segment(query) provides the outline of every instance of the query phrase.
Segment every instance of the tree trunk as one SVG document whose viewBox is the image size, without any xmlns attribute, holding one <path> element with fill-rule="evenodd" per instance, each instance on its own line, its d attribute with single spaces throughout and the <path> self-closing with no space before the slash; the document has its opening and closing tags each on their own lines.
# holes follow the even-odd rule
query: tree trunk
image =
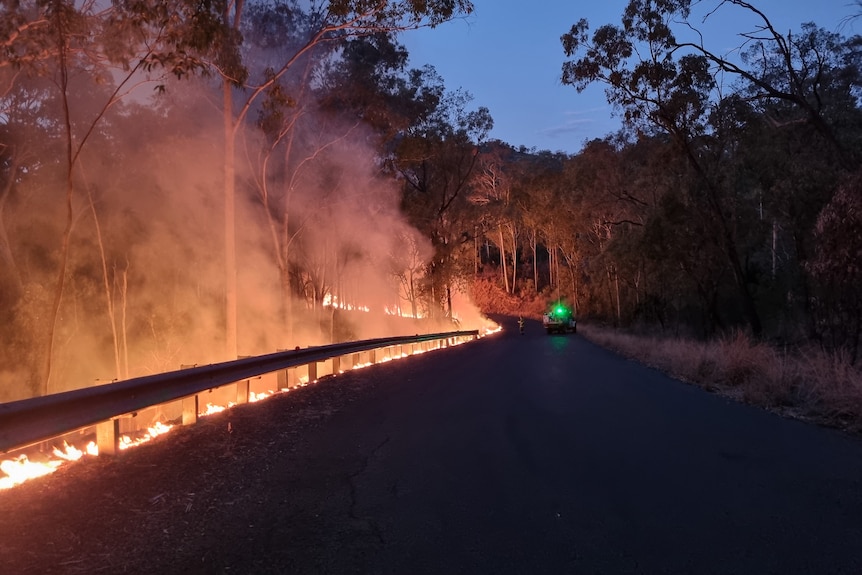
<svg viewBox="0 0 862 575">
<path fill-rule="evenodd" d="M 15 261 L 5 225 L 5 217 L 4 215 L 6 203 L 11 194 L 16 177 L 19 164 L 18 161 L 18 154 L 13 150 L 11 161 L 8 168 L 9 176 L 8 180 L 0 191 L 0 264 L 2 264 L 2 269 L 6 270 L 5 275 L 6 281 L 11 280 L 14 290 L 14 297 L 17 298 L 23 289 L 23 285 L 20 271 Z"/>
<path fill-rule="evenodd" d="M 505 290 L 507 294 L 510 293 L 509 285 L 508 274 L 506 263 L 505 250 L 505 245 L 502 225 L 501 223 L 498 227 L 500 243 L 500 250 L 501 268 L 504 281 Z"/>
<path fill-rule="evenodd" d="M 446 287 L 447 309 L 447 316 L 450 320 L 454 319 L 453 314 L 452 300 L 451 287 L 450 283 L 447 279 Z"/>
<path fill-rule="evenodd" d="M 474 276 L 477 276 L 479 271 L 480 249 L 478 245 L 478 233 L 474 233 Z"/>
<path fill-rule="evenodd" d="M 223 99 L 224 155 L 224 170 L 225 262 L 225 359 L 235 359 L 238 354 L 237 329 L 237 279 L 235 201 L 235 137 L 232 107 L 232 87 L 228 80 L 222 79 Z"/>
<path fill-rule="evenodd" d="M 512 259 L 512 272 L 511 293 L 514 294 L 516 288 L 517 272 L 518 264 L 517 247 L 516 232 L 514 224 L 512 224 L 510 230 L 513 242 Z"/>
<path fill-rule="evenodd" d="M 114 278 L 108 273 L 108 265 L 101 228 L 93 197 L 90 188 L 85 184 L 90 210 L 93 217 L 97 243 L 102 269 L 102 276 L 104 292 L 106 300 L 106 308 L 111 331 L 115 366 L 115 379 L 122 379 L 121 352 L 121 346 L 114 303 L 113 290 Z"/>
<path fill-rule="evenodd" d="M 612 280 L 610 267 L 606 266 L 606 273 L 608 282 L 607 283 L 607 288 L 609 299 L 608 303 L 609 303 L 610 310 L 613 310 L 614 304 L 613 292 L 612 287 Z M 618 326 L 618 322 L 616 320 L 614 326 Z"/>
<path fill-rule="evenodd" d="M 409 271 L 409 292 L 411 308 L 411 312 L 413 319 L 418 318 L 418 313 L 416 300 L 415 287 L 414 274 L 412 268 Z"/>
<path fill-rule="evenodd" d="M 743 268 L 740 262 L 736 244 L 731 235 L 730 231 L 724 225 L 724 241 L 726 254 L 730 262 L 736 282 L 738 292 L 742 300 L 743 310 L 753 334 L 755 338 L 759 338 L 762 333 L 762 326 L 753 296 L 748 286 Z"/>
<path fill-rule="evenodd" d="M 534 289 L 535 293 L 539 293 L 538 280 L 537 253 L 537 239 L 535 230 L 533 230 L 531 234 L 531 244 L 533 264 L 534 276 Z"/>
<path fill-rule="evenodd" d="M 579 285 L 578 278 L 577 269 L 573 269 L 573 287 L 574 291 L 573 298 L 573 308 L 575 316 L 577 317 L 579 313 Z"/>
<path fill-rule="evenodd" d="M 758 338 L 762 333 L 762 324 L 755 303 L 754 298 L 748 286 L 735 241 L 732 230 L 722 209 L 715 184 L 708 176 L 688 139 L 677 130 L 674 135 L 682 146 L 689 162 L 705 186 L 708 198 L 707 204 L 719 226 L 719 234 L 722 247 L 731 269 L 742 305 L 742 309 L 754 337 Z"/>
<path fill-rule="evenodd" d="M 64 131 L 65 140 L 64 145 L 66 177 L 65 203 L 66 211 L 66 222 L 61 241 L 59 266 L 52 305 L 47 327 L 44 364 L 42 370 L 40 395 L 47 395 L 50 390 L 50 380 L 52 373 L 52 362 L 59 314 L 65 285 L 69 256 L 71 235 L 74 223 L 73 200 L 74 187 L 73 182 L 73 139 L 71 117 L 68 96 L 68 69 L 66 59 L 65 33 L 61 14 L 62 10 L 57 9 L 58 63 L 60 75 L 60 93 L 63 113 Z"/>
<path fill-rule="evenodd" d="M 129 379 L 129 364 L 128 341 L 127 337 L 128 331 L 127 327 L 128 279 L 128 273 L 129 263 L 127 259 L 125 268 L 122 272 L 122 281 L 120 290 L 121 296 L 121 327 L 120 332 L 122 356 L 122 379 Z M 114 275 L 116 280 L 116 269 Z"/>
</svg>

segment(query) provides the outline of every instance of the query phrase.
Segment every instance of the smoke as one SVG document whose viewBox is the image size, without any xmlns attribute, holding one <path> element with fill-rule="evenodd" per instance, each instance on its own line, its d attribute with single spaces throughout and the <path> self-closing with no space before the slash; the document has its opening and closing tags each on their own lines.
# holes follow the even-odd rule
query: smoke
<svg viewBox="0 0 862 575">
<path fill-rule="evenodd" d="M 158 104 L 134 102 L 105 117 L 105 133 L 93 137 L 81 155 L 76 171 L 69 272 L 58 321 L 51 392 L 229 359 L 224 354 L 225 301 L 224 136 L 220 113 L 205 84 L 188 81 L 172 87 Z M 454 307 L 458 322 L 404 317 L 425 311 L 415 289 L 433 252 L 429 240 L 409 224 L 400 209 L 399 185 L 383 174 L 369 134 L 359 125 L 344 125 L 331 118 L 308 113 L 297 126 L 290 150 L 271 156 L 264 174 L 260 153 L 269 143 L 254 129 L 239 133 L 236 171 L 236 228 L 239 355 L 253 355 L 338 341 L 483 327 L 488 321 L 462 296 L 455 294 Z M 44 332 L 56 278 L 64 220 L 62 169 L 29 172 L 17 189 L 14 202 L 6 204 L 5 222 L 22 285 L 4 333 L 8 356 L 18 349 L 29 349 L 0 370 L 0 401 L 30 395 L 23 366 L 42 362 L 39 334 Z"/>
</svg>

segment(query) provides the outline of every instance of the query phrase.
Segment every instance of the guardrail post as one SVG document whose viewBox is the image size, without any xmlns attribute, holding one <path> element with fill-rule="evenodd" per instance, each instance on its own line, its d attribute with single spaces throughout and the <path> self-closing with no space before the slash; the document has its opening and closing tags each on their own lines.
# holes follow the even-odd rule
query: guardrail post
<svg viewBox="0 0 862 575">
<path fill-rule="evenodd" d="M 332 366 L 332 373 L 333 375 L 337 375 L 340 371 L 340 363 L 341 359 L 340 355 L 335 357 L 331 358 Z"/>
<path fill-rule="evenodd" d="M 198 421 L 199 405 L 199 396 L 196 394 L 182 399 L 182 425 L 190 425 L 194 424 Z"/>
<path fill-rule="evenodd" d="M 248 403 L 249 399 L 250 384 L 250 380 L 243 380 L 236 383 L 236 404 Z"/>
<path fill-rule="evenodd" d="M 111 419 L 98 423 L 96 426 L 97 444 L 100 455 L 115 455 L 119 450 L 119 419 Z"/>
<path fill-rule="evenodd" d="M 312 362 L 308 364 L 307 363 L 308 379 L 307 383 L 313 383 L 317 378 L 317 362 Z"/>
<path fill-rule="evenodd" d="M 285 389 L 289 387 L 288 376 L 288 369 L 281 370 L 276 370 L 276 389 Z M 276 352 L 283 352 L 288 350 L 277 348 Z"/>
</svg>

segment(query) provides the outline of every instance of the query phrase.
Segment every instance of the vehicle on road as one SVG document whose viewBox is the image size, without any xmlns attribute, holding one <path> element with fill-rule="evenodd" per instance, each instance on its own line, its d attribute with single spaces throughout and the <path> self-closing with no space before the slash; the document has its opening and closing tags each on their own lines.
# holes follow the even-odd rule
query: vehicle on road
<svg viewBox="0 0 862 575">
<path fill-rule="evenodd" d="M 570 332 L 577 333 L 577 323 L 572 311 L 568 307 L 559 302 L 554 304 L 548 312 L 543 315 L 543 326 L 546 330 L 548 334 L 555 333 L 565 333 Z"/>
</svg>

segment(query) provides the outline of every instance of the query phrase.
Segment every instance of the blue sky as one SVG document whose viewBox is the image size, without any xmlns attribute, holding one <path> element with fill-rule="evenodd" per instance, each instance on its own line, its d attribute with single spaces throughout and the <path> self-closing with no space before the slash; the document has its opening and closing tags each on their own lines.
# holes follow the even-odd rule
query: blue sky
<svg viewBox="0 0 862 575">
<path fill-rule="evenodd" d="M 627 0 L 534 0 L 528 8 L 522 0 L 473 0 L 475 11 L 468 18 L 447 23 L 435 29 L 424 29 L 405 33 L 401 38 L 411 54 L 411 67 L 433 64 L 449 89 L 463 88 L 473 95 L 475 105 L 488 107 L 496 124 L 491 136 L 516 146 L 573 153 L 581 149 L 584 141 L 616 131 L 621 123 L 605 100 L 603 87 L 595 85 L 579 95 L 573 87 L 562 86 L 559 79 L 564 56 L 559 38 L 581 18 L 587 18 L 592 29 L 606 23 L 618 23 Z M 859 10 L 852 0 L 752 0 L 753 4 L 767 15 L 779 31 L 799 30 L 801 23 L 811 21 L 831 31 L 837 31 L 843 18 Z M 740 44 L 733 34 L 752 30 L 754 20 L 734 6 L 725 6 L 707 21 L 705 41 L 707 46 L 722 52 Z M 720 0 L 703 0 L 696 9 L 702 14 L 718 5 Z M 840 28 L 842 34 L 862 33 L 862 20 L 857 20 L 854 26 Z"/>
</svg>

